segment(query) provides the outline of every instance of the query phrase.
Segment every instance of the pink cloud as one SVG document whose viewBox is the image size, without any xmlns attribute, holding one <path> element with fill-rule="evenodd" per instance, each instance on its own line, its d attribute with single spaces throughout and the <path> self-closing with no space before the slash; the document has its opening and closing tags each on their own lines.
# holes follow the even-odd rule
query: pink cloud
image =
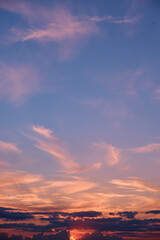
<svg viewBox="0 0 160 240">
<path fill-rule="evenodd" d="M 15 67 L 4 64 L 2 64 L 0 68 L 0 90 L 1 98 L 5 99 L 11 102 L 19 103 L 23 102 L 26 98 L 39 90 L 39 80 L 37 74 L 35 70 L 29 67 L 19 66 L 15 66 Z"/>
<path fill-rule="evenodd" d="M 123 188 L 133 190 L 140 192 L 147 191 L 156 192 L 160 190 L 160 188 L 151 186 L 151 185 L 140 179 L 136 177 L 131 177 L 126 180 L 122 180 L 116 179 L 111 180 L 110 183 L 117 185 L 119 188 Z"/>
<path fill-rule="evenodd" d="M 120 157 L 120 150 L 113 146 L 105 143 L 93 143 L 93 144 L 97 149 L 99 152 L 101 157 L 100 158 L 102 157 L 102 160 L 106 162 L 109 166 L 113 166 L 117 164 L 118 163 L 119 163 L 121 155 Z"/>
<path fill-rule="evenodd" d="M 27 2 L 19 1 L 5 0 L 1 0 L 0 3 L 0 8 L 2 8 L 8 11 L 12 11 L 10 12 L 21 14 L 28 17 L 34 17 L 35 15 L 35 11 L 33 11 L 29 4 Z"/>
<path fill-rule="evenodd" d="M 4 142 L 5 141 L 0 141 L 0 151 L 9 152 L 21 153 L 21 150 L 12 143 Z"/>
<path fill-rule="evenodd" d="M 158 151 L 160 150 L 160 143 L 151 143 L 153 144 L 149 144 L 141 147 L 131 149 L 128 151 L 131 151 L 135 153 L 146 153 Z"/>
<path fill-rule="evenodd" d="M 138 16 L 132 17 L 127 16 L 123 17 L 103 16 L 104 17 L 95 16 L 88 16 L 84 14 L 77 16 L 73 15 L 68 9 L 54 5 L 49 9 L 35 3 L 30 4 L 26 2 L 16 1 L 7 0 L 5 1 L 2 0 L 0 6 L 1 8 L 5 9 L 14 13 L 20 14 L 22 17 L 26 17 L 30 23 L 30 27 L 24 31 L 16 29 L 12 29 L 12 32 L 14 41 L 23 41 L 34 40 L 44 42 L 56 42 L 60 44 L 60 54 L 62 59 L 69 58 L 73 51 L 76 51 L 77 47 L 77 43 L 81 40 L 92 35 L 99 33 L 100 29 L 99 22 L 109 22 L 115 24 L 132 24 L 138 21 Z"/>
<path fill-rule="evenodd" d="M 14 38 L 16 41 L 20 41 L 35 40 L 43 42 L 56 42 L 61 44 L 64 46 L 66 41 L 68 47 L 69 42 L 74 43 L 85 37 L 98 32 L 98 28 L 94 22 L 90 20 L 87 16 L 75 16 L 67 9 L 60 7 L 54 7 L 50 9 L 46 9 L 39 5 L 37 8 L 34 4 L 30 5 L 26 3 L 23 3 L 15 2 L 15 4 L 11 3 L 11 5 L 3 2 L 0 6 L 5 9 L 22 15 L 27 17 L 31 21 L 31 26 L 29 30 L 23 31 L 16 29 L 12 29 L 12 33 L 15 35 Z M 35 23 L 40 23 L 41 27 L 38 28 Z"/>
<path fill-rule="evenodd" d="M 159 87 L 155 90 L 154 94 L 154 98 L 157 100 L 160 100 L 160 87 Z"/>
<path fill-rule="evenodd" d="M 32 126 L 32 131 L 40 135 L 40 137 L 30 136 L 26 136 L 35 141 L 35 147 L 45 152 L 46 152 L 55 158 L 65 170 L 62 172 L 66 172 L 71 174 L 73 173 L 80 172 L 78 173 L 83 172 L 91 170 L 97 169 L 97 170 L 101 168 L 101 164 L 100 162 L 96 162 L 91 165 L 81 166 L 75 161 L 75 157 L 71 156 L 67 150 L 64 143 L 59 139 L 51 134 L 54 133 L 49 129 L 44 128 L 46 127 L 40 126 Z"/>
<path fill-rule="evenodd" d="M 60 8 L 56 8 L 52 13 L 51 18 L 45 26 L 41 29 L 29 30 L 23 37 L 22 35 L 22 40 L 25 41 L 31 39 L 36 39 L 42 41 L 47 41 L 62 42 L 68 40 L 75 40 L 81 38 L 82 36 L 86 36 L 91 34 L 97 31 L 96 25 L 90 21 L 84 18 L 84 19 L 79 18 L 72 15 L 68 10 Z"/>
<path fill-rule="evenodd" d="M 37 133 L 49 139 L 53 139 L 53 136 L 51 135 L 53 131 L 49 129 L 47 129 L 42 126 L 32 126 L 32 130 Z"/>
<path fill-rule="evenodd" d="M 49 129 L 47 129 L 42 126 L 32 126 L 32 130 L 37 133 L 47 138 L 47 140 L 43 140 L 42 138 L 35 137 L 31 137 L 32 139 L 36 141 L 36 142 L 35 146 L 41 150 L 46 152 L 54 157 L 67 171 L 72 172 L 82 171 L 84 169 L 80 167 L 78 163 L 75 162 L 73 157 L 69 154 L 64 145 L 59 139 L 51 135 L 52 131 Z"/>
</svg>

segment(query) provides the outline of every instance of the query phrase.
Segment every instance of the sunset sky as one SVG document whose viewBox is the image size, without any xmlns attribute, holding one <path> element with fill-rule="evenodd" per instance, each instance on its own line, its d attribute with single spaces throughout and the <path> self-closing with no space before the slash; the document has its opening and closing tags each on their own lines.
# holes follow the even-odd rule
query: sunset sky
<svg viewBox="0 0 160 240">
<path fill-rule="evenodd" d="M 29 239 L 86 240 L 160 240 L 160 0 L 33 0 L 0 0 L 0 143 L 0 239 L 10 239 L 10 235 L 20 235 Z M 39 238 L 32 236 L 38 234 Z"/>
</svg>

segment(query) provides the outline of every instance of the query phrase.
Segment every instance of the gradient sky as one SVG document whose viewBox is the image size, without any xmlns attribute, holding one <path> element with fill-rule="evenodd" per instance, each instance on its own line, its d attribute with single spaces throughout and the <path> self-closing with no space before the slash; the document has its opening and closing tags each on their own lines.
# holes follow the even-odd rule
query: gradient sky
<svg viewBox="0 0 160 240">
<path fill-rule="evenodd" d="M 69 233 L 69 240 L 90 239 L 107 239 L 106 234 L 112 239 L 158 239 L 158 227 L 160 220 L 160 130 L 159 126 L 160 118 L 160 2 L 156 0 L 69 0 L 62 1 L 37 0 L 0 0 L 0 104 L 0 232 L 15 233 L 30 237 L 34 233 L 49 233 L 59 234 L 56 239 L 67 239 Z M 103 226 L 103 230 L 98 224 L 102 218 L 111 223 L 115 222 L 115 228 Z M 131 229 L 132 221 L 146 221 L 136 229 Z M 128 230 L 120 231 L 123 221 L 127 222 Z M 53 224 L 54 220 L 62 222 L 62 218 L 64 222 L 58 227 Z M 31 223 L 35 226 L 31 229 L 25 226 Z M 44 225 L 51 228 L 40 229 Z M 148 227 L 155 224 L 152 230 Z M 70 219 L 69 225 L 65 220 Z M 87 225 L 82 224 L 85 220 Z"/>
</svg>

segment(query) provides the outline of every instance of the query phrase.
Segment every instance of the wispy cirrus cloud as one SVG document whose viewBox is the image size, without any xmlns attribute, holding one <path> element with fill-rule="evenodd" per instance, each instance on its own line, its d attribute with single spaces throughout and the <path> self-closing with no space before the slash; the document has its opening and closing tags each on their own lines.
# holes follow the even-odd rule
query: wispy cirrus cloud
<svg viewBox="0 0 160 240">
<path fill-rule="evenodd" d="M 4 9 L 11 12 L 21 14 L 24 16 L 28 17 L 29 18 L 34 18 L 35 14 L 35 10 L 36 11 L 33 7 L 33 10 L 28 2 L 20 1 L 14 1 L 14 2 L 11 0 L 2 0 L 0 3 L 0 8 Z"/>
<path fill-rule="evenodd" d="M 79 164 L 74 161 L 74 160 L 69 154 L 65 148 L 64 144 L 57 138 L 51 135 L 52 131 L 41 126 L 32 126 L 32 131 L 33 131 L 41 135 L 41 136 L 46 138 L 46 140 L 42 138 L 38 137 L 33 137 L 33 141 L 34 139 L 36 142 L 35 146 L 41 150 L 46 152 L 55 157 L 58 162 L 66 169 L 74 171 L 76 171 L 81 168 L 80 167 Z"/>
<path fill-rule="evenodd" d="M 37 133 L 49 139 L 53 139 L 54 137 L 52 135 L 53 131 L 49 129 L 47 129 L 42 126 L 32 126 L 32 130 Z"/>
<path fill-rule="evenodd" d="M 97 162 L 95 163 L 91 166 L 81 166 L 75 161 L 75 157 L 71 156 L 68 152 L 66 148 L 64 143 L 59 139 L 56 137 L 52 135 L 52 131 L 49 129 L 47 129 L 42 126 L 32 126 L 32 131 L 40 135 L 40 137 L 30 136 L 28 137 L 30 138 L 36 142 L 35 146 L 39 149 L 53 156 L 68 173 L 82 172 L 87 171 L 93 169 L 98 169 L 101 167 L 101 163 Z"/>
<path fill-rule="evenodd" d="M 27 97 L 38 91 L 39 91 L 39 80 L 37 72 L 32 68 L 31 67 L 21 66 L 11 66 L 7 64 L 1 63 L 0 70 L 0 92 L 1 98 L 17 104 L 19 104 L 24 101 Z"/>
<path fill-rule="evenodd" d="M 82 18 L 84 19 L 72 15 L 67 9 L 57 8 L 53 10 L 52 16 L 51 18 L 43 28 L 38 29 L 30 30 L 22 36 L 22 41 L 30 40 L 31 39 L 35 39 L 41 41 L 46 41 L 61 42 L 69 40 L 76 40 L 80 39 L 80 38 L 94 33 L 98 30 L 94 22 L 88 21 L 88 19 L 86 18 Z"/>
<path fill-rule="evenodd" d="M 6 152 L 10 152 L 21 153 L 22 152 L 15 144 L 7 142 L 1 141 L 0 142 L 0 151 Z"/>
<path fill-rule="evenodd" d="M 160 151 L 160 143 L 153 143 L 143 146 L 131 149 L 128 150 L 131 151 L 135 153 L 148 153 L 153 152 Z"/>
<path fill-rule="evenodd" d="M 84 192 L 86 192 L 91 189 L 95 188 L 98 184 L 83 178 L 74 177 L 72 176 L 68 176 L 66 181 L 65 177 L 59 180 L 52 178 L 47 179 L 43 176 L 39 174 L 33 174 L 23 171 L 14 171 L 9 169 L 5 169 L 1 168 L 0 181 L 0 186 L 1 190 L 0 195 L 0 204 L 7 207 L 12 206 L 16 208 L 20 206 L 22 209 L 31 208 L 38 209 L 49 208 L 57 210 L 59 209 L 64 210 L 65 208 L 69 209 L 74 207 L 75 209 L 84 204 L 84 203 L 78 201 L 79 197 L 75 195 Z"/>
<path fill-rule="evenodd" d="M 106 15 L 102 17 L 91 17 L 90 20 L 94 22 L 109 22 L 117 24 L 123 24 L 125 23 L 132 24 L 136 23 L 139 19 L 139 16 L 131 17 L 126 16 L 124 17 L 115 17 L 107 15 Z"/>
<path fill-rule="evenodd" d="M 135 16 L 135 17 L 126 16 L 122 17 L 115 17 L 107 15 L 103 16 L 89 16 L 83 13 L 78 15 L 74 15 L 69 9 L 61 6 L 57 6 L 53 5 L 50 9 L 45 7 L 41 5 L 37 5 L 34 3 L 30 4 L 26 2 L 20 1 L 15 1 L 13 4 L 13 1 L 8 0 L 1 2 L 0 7 L 6 10 L 20 15 L 28 20 L 31 26 L 24 30 L 24 31 L 16 28 L 12 29 L 15 41 L 23 41 L 34 40 L 42 42 L 54 42 L 59 43 L 62 49 L 63 58 L 67 58 L 73 50 L 73 46 L 77 44 L 81 40 L 92 35 L 99 33 L 100 29 L 99 22 L 107 22 L 115 24 L 132 24 L 138 21 L 139 17 Z"/>
<path fill-rule="evenodd" d="M 109 182 L 116 185 L 120 188 L 128 189 L 136 191 L 141 192 L 145 191 L 158 192 L 160 189 L 159 187 L 156 187 L 152 186 L 143 180 L 140 179 L 136 177 L 129 177 L 129 178 L 125 180 L 115 179 L 114 179 Z"/>
<path fill-rule="evenodd" d="M 103 143 L 103 142 L 101 143 L 92 143 L 93 146 L 97 148 L 96 149 L 100 154 L 102 158 L 102 160 L 108 164 L 109 166 L 113 166 L 119 163 L 121 157 L 120 150 L 113 146 L 109 144 Z"/>
</svg>

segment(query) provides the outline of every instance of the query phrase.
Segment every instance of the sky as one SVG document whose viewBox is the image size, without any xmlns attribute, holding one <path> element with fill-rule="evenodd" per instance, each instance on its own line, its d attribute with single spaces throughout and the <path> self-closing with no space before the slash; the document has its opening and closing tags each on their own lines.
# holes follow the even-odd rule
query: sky
<svg viewBox="0 0 160 240">
<path fill-rule="evenodd" d="M 158 240 L 160 236 L 160 153 L 160 50 L 160 4 L 159 0 L 49 0 L 0 0 L 0 151 L 0 239 L 21 239 L 106 240 Z"/>
</svg>

